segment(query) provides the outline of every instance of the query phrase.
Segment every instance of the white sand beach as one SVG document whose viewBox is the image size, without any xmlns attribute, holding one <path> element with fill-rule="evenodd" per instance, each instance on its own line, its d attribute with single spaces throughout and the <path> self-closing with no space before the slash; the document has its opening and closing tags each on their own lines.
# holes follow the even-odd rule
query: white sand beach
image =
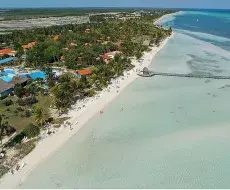
<svg viewBox="0 0 230 190">
<path fill-rule="evenodd" d="M 179 11 L 175 13 L 166 14 L 160 18 L 155 21 L 154 24 L 158 24 L 161 25 L 163 21 L 165 23 L 166 20 L 170 19 L 170 20 L 175 18 L 172 16 L 180 15 L 186 13 L 183 11 Z"/>
<path fill-rule="evenodd" d="M 78 102 L 75 104 L 66 116 L 70 117 L 69 121 L 71 125 L 72 130 L 68 127 L 61 126 L 56 133 L 52 135 L 45 138 L 38 143 L 36 147 L 31 153 L 21 160 L 19 164 L 23 163 L 27 164 L 22 169 L 13 174 L 8 173 L 3 176 L 0 181 L 0 188 L 15 188 L 20 187 L 20 185 L 26 178 L 29 174 L 36 166 L 47 158 L 58 149 L 83 127 L 83 125 L 89 121 L 94 115 L 98 114 L 102 114 L 103 109 L 111 102 L 130 84 L 136 79 L 138 78 L 137 71 L 143 69 L 143 67 L 148 67 L 155 55 L 164 47 L 167 42 L 173 36 L 169 37 L 162 42 L 159 47 L 153 47 L 151 51 L 145 53 L 140 62 L 136 60 L 132 62 L 136 67 L 130 71 L 123 73 L 125 75 L 111 82 L 113 83 L 105 89 L 94 97 L 85 99 L 84 101 Z"/>
</svg>

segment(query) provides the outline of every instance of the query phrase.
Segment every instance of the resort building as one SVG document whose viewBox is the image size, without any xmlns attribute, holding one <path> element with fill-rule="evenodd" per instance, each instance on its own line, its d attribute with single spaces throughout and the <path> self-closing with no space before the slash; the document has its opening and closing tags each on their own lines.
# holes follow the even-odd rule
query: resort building
<svg viewBox="0 0 230 190">
<path fill-rule="evenodd" d="M 9 95 L 10 94 L 13 92 L 13 87 L 15 87 L 11 84 L 6 82 L 1 79 L 0 80 L 0 97 Z"/>
<path fill-rule="evenodd" d="M 123 42 L 117 42 L 113 44 L 117 46 L 120 47 L 121 47 L 122 43 Z"/>
<path fill-rule="evenodd" d="M 5 55 L 11 56 L 15 57 L 16 53 L 17 52 L 9 48 L 5 48 L 5 49 L 0 50 L 0 57 L 4 56 Z"/>
<path fill-rule="evenodd" d="M 60 61 L 64 62 L 64 56 L 61 56 L 60 59 Z"/>
<path fill-rule="evenodd" d="M 79 78 L 81 78 L 83 76 L 90 77 L 90 76 L 92 73 L 92 69 L 90 68 L 85 68 L 87 69 L 78 70 L 76 71 L 78 79 Z"/>
<path fill-rule="evenodd" d="M 0 60 L 0 66 L 2 64 L 6 64 L 11 62 L 16 58 L 12 57 L 8 57 L 10 58 L 7 58 Z"/>
<path fill-rule="evenodd" d="M 86 30 L 85 28 L 85 33 L 89 33 L 90 31 L 91 30 L 87 28 Z"/>
<path fill-rule="evenodd" d="M 72 42 L 68 45 L 72 47 L 77 46 L 77 44 Z"/>
<path fill-rule="evenodd" d="M 120 54 L 123 52 L 117 51 L 111 51 L 113 52 L 109 52 L 105 54 L 99 56 L 102 57 L 105 63 L 108 64 L 113 58 L 114 60 L 114 58 L 116 54 Z"/>
<path fill-rule="evenodd" d="M 16 86 L 14 85 L 19 84 L 23 86 L 26 86 L 27 82 L 29 79 L 27 78 L 23 78 L 18 76 L 14 76 L 10 82 L 8 83 L 12 85 L 12 86 Z"/>
<path fill-rule="evenodd" d="M 31 42 L 22 46 L 24 50 L 25 51 L 35 46 L 36 44 L 36 42 Z"/>
<path fill-rule="evenodd" d="M 60 35 L 54 35 L 53 38 L 54 41 L 56 41 L 60 39 Z"/>
<path fill-rule="evenodd" d="M 7 82 L 2 79 L 0 79 L 0 97 L 9 95 L 13 93 L 14 86 L 17 84 L 19 84 L 23 86 L 25 86 L 26 85 L 28 80 L 30 79 L 28 78 L 23 78 L 18 76 L 14 76 L 10 82 Z"/>
</svg>

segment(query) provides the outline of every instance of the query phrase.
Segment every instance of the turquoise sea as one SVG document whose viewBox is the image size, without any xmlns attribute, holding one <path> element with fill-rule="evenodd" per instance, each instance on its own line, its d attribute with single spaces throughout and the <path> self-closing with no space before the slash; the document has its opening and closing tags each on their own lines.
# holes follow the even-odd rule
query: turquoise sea
<svg viewBox="0 0 230 190">
<path fill-rule="evenodd" d="M 168 77 L 157 76 L 150 78 L 140 78 L 133 83 L 108 107 L 104 110 L 104 114 L 96 116 L 62 147 L 48 159 L 31 172 L 27 179 L 19 188 L 230 188 L 230 106 L 229 102 L 230 92 L 230 80 L 214 80 Z M 216 75 L 230 75 L 230 12 L 201 11 L 197 12 L 192 11 L 180 13 L 162 20 L 160 24 L 167 27 L 172 26 L 176 33 L 161 52 L 154 59 L 150 67 L 160 72 L 190 73 Z M 121 107 L 125 109 L 121 112 Z"/>
</svg>

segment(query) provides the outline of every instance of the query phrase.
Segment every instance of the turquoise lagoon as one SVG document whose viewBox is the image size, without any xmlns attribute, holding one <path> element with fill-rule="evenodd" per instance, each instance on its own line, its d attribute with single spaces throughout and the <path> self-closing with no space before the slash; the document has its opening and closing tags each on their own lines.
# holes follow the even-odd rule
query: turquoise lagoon
<svg viewBox="0 0 230 190">
<path fill-rule="evenodd" d="M 104 114 L 95 117 L 83 127 L 79 133 L 74 136 L 60 149 L 31 172 L 27 179 L 19 188 L 230 188 L 230 116 L 230 107 L 229 103 L 230 85 L 230 80 L 217 80 L 195 79 L 156 76 L 151 78 L 139 78 L 126 89 L 122 93 L 114 102 L 104 110 Z M 159 71 L 167 72 L 218 75 L 230 75 L 230 54 L 223 38 L 229 38 L 224 35 L 215 38 L 215 34 L 206 32 L 208 36 L 213 34 L 212 42 L 194 36 L 185 28 L 180 29 L 175 26 L 177 33 L 159 53 L 152 62 L 150 68 Z M 173 21 L 175 25 L 179 25 L 177 18 L 183 17 L 183 23 L 188 19 L 188 25 L 191 14 L 187 13 L 176 16 Z M 202 29 L 202 36 L 206 35 Z M 120 111 L 122 106 L 124 110 Z"/>
</svg>

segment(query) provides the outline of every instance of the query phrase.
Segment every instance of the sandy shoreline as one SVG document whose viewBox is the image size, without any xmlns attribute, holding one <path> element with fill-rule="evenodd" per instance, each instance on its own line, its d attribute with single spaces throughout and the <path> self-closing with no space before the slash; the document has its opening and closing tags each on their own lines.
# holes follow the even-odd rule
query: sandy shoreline
<svg viewBox="0 0 230 190">
<path fill-rule="evenodd" d="M 35 167 L 54 153 L 58 149 L 64 144 L 84 126 L 91 118 L 97 114 L 107 106 L 130 84 L 138 78 L 137 71 L 144 67 L 148 67 L 152 60 L 155 56 L 165 45 L 168 41 L 173 35 L 163 40 L 159 47 L 153 47 L 151 51 L 144 54 L 142 64 L 137 61 L 132 62 L 136 67 L 130 71 L 124 73 L 124 76 L 117 79 L 113 81 L 111 85 L 94 97 L 76 103 L 66 116 L 70 117 L 69 122 L 73 123 L 72 124 L 72 130 L 68 127 L 64 128 L 62 125 L 57 133 L 44 139 L 39 142 L 34 150 L 28 155 L 19 162 L 22 163 L 26 163 L 26 166 L 21 170 L 12 175 L 8 173 L 3 176 L 0 181 L 0 188 L 17 188 L 26 178 L 29 174 Z M 78 109 L 80 105 L 81 109 Z"/>
<path fill-rule="evenodd" d="M 183 11 L 179 11 L 175 13 L 166 14 L 160 18 L 155 21 L 154 24 L 157 24 L 161 21 L 173 15 L 183 14 L 185 12 Z"/>
</svg>

